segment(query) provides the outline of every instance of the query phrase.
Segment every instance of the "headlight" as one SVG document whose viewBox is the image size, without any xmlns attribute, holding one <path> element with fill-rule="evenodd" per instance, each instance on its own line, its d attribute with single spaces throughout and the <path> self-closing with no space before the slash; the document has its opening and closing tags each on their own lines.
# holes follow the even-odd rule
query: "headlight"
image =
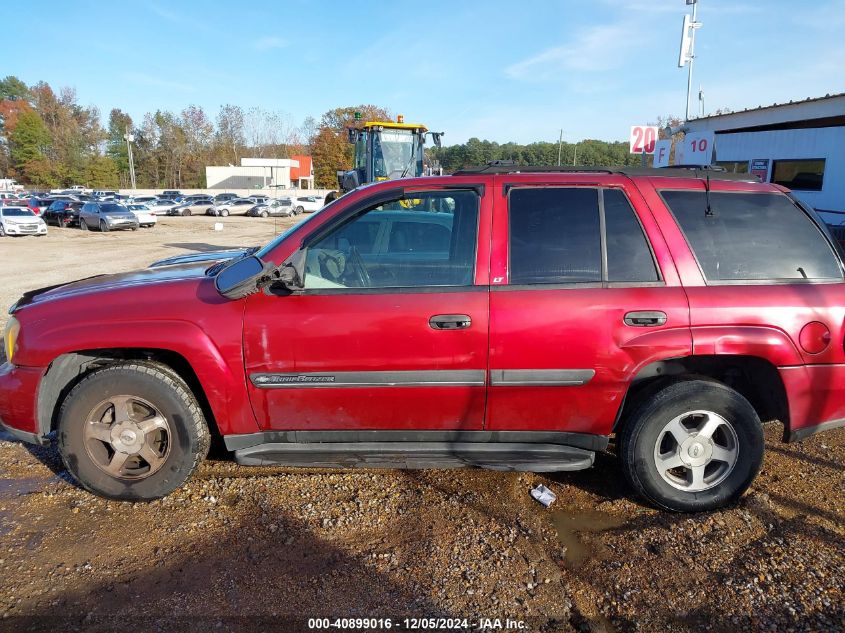
<svg viewBox="0 0 845 633">
<path fill-rule="evenodd" d="M 7 323 L 4 333 L 4 348 L 7 360 L 7 361 L 11 363 L 13 358 L 20 329 L 20 322 L 14 317 L 10 317 Z"/>
</svg>

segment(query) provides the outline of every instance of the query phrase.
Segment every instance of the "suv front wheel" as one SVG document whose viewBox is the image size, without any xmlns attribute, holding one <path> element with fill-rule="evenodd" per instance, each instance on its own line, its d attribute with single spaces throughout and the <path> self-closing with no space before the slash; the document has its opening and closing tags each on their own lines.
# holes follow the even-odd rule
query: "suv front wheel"
<svg viewBox="0 0 845 633">
<path fill-rule="evenodd" d="M 625 423 L 619 437 L 620 456 L 624 474 L 635 490 L 653 504 L 668 510 L 691 512 L 712 510 L 735 502 L 751 484 L 762 464 L 764 443 L 763 431 L 758 415 L 750 403 L 739 393 L 723 384 L 704 380 L 684 380 L 667 385 L 642 403 Z"/>
<path fill-rule="evenodd" d="M 209 451 L 210 436 L 203 414 L 194 396 L 182 379 L 168 368 L 152 364 L 126 363 L 95 370 L 82 379 L 70 392 L 62 405 L 59 418 L 58 447 L 66 468 L 85 488 L 103 497 L 126 500 L 151 500 L 167 495 L 185 482 Z"/>
</svg>

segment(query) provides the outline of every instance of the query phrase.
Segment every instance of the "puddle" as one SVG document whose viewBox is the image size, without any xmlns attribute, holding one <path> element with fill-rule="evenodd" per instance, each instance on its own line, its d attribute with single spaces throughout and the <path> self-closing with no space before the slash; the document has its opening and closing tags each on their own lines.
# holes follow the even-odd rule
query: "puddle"
<svg viewBox="0 0 845 633">
<path fill-rule="evenodd" d="M 4 536 L 9 534 L 14 531 L 18 524 L 13 518 L 13 514 L 0 510 L 0 536 Z"/>
<path fill-rule="evenodd" d="M 0 479 L 0 499 L 9 499 L 41 492 L 49 485 L 61 480 L 57 477 L 49 478 L 31 478 L 9 479 Z"/>
<path fill-rule="evenodd" d="M 593 549 L 580 539 L 577 533 L 582 532 L 594 533 L 621 526 L 627 521 L 624 517 L 593 511 L 569 512 L 562 509 L 553 513 L 551 519 L 553 524 L 557 531 L 559 540 L 566 548 L 565 564 L 570 569 L 576 569 L 580 567 L 590 558 L 597 556 L 601 553 Z"/>
</svg>

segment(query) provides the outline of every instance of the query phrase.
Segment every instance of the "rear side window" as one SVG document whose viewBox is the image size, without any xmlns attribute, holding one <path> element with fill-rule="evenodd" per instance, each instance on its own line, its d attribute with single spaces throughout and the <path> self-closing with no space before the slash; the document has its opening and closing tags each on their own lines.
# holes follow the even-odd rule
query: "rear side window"
<svg viewBox="0 0 845 633">
<path fill-rule="evenodd" d="M 766 280 L 843 279 L 838 260 L 824 236 L 810 218 L 785 195 L 773 193 L 740 193 L 710 192 L 711 215 L 707 214 L 707 198 L 704 191 L 685 191 L 665 190 L 660 193 L 680 225 L 707 281 L 743 281 Z"/>
<path fill-rule="evenodd" d="M 592 188 L 518 188 L 511 190 L 509 197 L 510 231 L 510 284 L 524 284 L 601 282 L 601 245 L 597 190 Z"/>
<path fill-rule="evenodd" d="M 641 226 L 629 201 L 621 190 L 607 189 L 603 191 L 604 205 L 607 259 L 607 279 L 611 282 L 647 282 L 658 281 L 659 278 L 652 254 Z"/>
</svg>

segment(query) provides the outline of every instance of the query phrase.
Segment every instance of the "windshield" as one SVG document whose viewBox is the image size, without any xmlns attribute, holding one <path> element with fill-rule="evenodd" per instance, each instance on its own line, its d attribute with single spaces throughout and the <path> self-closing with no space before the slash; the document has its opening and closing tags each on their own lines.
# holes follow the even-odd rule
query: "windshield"
<svg viewBox="0 0 845 633">
<path fill-rule="evenodd" d="M 2 210 L 2 215 L 5 217 L 15 216 L 18 217 L 22 216 L 26 216 L 26 217 L 35 215 L 31 210 L 22 208 L 18 208 L 4 207 Z"/>
<path fill-rule="evenodd" d="M 419 159 L 415 154 L 415 138 L 411 130 L 396 130 L 390 129 L 373 133 L 373 174 L 375 178 L 386 178 L 390 179 L 409 175 L 416 175 L 413 163 Z"/>
</svg>

